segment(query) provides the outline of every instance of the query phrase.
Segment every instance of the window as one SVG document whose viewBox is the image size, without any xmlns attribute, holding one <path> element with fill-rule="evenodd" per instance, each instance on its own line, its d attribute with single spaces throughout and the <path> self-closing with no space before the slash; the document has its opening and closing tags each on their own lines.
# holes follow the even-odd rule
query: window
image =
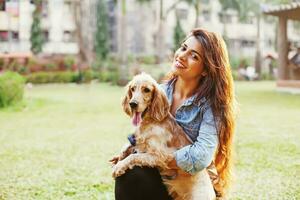
<svg viewBox="0 0 300 200">
<path fill-rule="evenodd" d="M 75 33 L 71 31 L 64 31 L 63 38 L 63 42 L 74 42 L 75 40 Z"/>
<path fill-rule="evenodd" d="M 242 40 L 241 42 L 241 46 L 244 47 L 254 47 L 255 45 L 255 41 L 247 40 Z"/>
<path fill-rule="evenodd" d="M 209 10 L 203 10 L 202 12 L 204 20 L 206 21 L 210 21 L 211 17 L 211 14 Z"/>
<path fill-rule="evenodd" d="M 219 19 L 221 23 L 231 23 L 232 21 L 232 16 L 228 14 L 221 12 L 223 13 L 219 13 Z"/>
<path fill-rule="evenodd" d="M 12 38 L 12 40 L 17 41 L 19 40 L 19 32 L 15 31 L 13 31 L 11 32 Z"/>
<path fill-rule="evenodd" d="M 49 34 L 48 30 L 44 30 L 43 33 L 43 37 L 45 42 L 49 42 Z"/>
<path fill-rule="evenodd" d="M 8 31 L 0 31 L 0 41 L 8 41 Z"/>
</svg>

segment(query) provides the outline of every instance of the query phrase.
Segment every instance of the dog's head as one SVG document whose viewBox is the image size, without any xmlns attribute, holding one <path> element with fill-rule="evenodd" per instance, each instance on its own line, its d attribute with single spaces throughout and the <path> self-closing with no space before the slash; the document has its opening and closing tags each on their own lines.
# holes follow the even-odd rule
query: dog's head
<svg viewBox="0 0 300 200">
<path fill-rule="evenodd" d="M 138 126 L 146 115 L 156 121 L 161 121 L 168 115 L 169 109 L 169 104 L 166 96 L 157 83 L 151 76 L 145 73 L 140 74 L 135 76 L 132 81 L 130 81 L 126 87 L 126 94 L 122 102 L 123 109 L 132 119 L 132 123 L 136 126 Z"/>
</svg>

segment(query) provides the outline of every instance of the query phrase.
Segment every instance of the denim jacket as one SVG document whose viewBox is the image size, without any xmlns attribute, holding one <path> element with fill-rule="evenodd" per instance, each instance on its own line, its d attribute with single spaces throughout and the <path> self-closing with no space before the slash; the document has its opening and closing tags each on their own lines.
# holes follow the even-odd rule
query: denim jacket
<svg viewBox="0 0 300 200">
<path fill-rule="evenodd" d="M 194 174 L 200 171 L 209 166 L 212 161 L 216 148 L 218 144 L 218 138 L 216 125 L 212 110 L 210 106 L 207 101 L 203 98 L 198 102 L 196 102 L 196 94 L 186 100 L 182 105 L 178 107 L 175 114 L 175 118 L 177 122 L 183 129 L 187 135 L 193 143 L 180 149 L 175 152 L 175 159 L 179 167 L 190 174 Z M 160 85 L 165 92 L 167 96 L 168 100 L 171 106 L 173 98 L 173 90 L 176 80 L 174 80 Z"/>
</svg>

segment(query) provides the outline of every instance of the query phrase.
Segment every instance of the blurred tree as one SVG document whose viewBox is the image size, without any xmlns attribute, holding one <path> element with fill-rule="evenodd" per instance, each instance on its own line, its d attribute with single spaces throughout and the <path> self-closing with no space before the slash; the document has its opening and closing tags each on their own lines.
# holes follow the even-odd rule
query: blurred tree
<svg viewBox="0 0 300 200">
<path fill-rule="evenodd" d="M 42 0 L 34 0 L 35 9 L 33 13 L 33 21 L 31 27 L 31 33 L 30 37 L 31 47 L 31 51 L 35 54 L 37 54 L 41 52 L 44 41 L 43 33 L 41 28 L 41 24 L 40 19 L 41 21 L 42 4 Z"/>
<path fill-rule="evenodd" d="M 175 52 L 185 37 L 185 35 L 186 35 L 181 26 L 180 21 L 176 15 L 176 25 L 174 29 L 173 37 L 174 45 L 174 50 Z"/>
<path fill-rule="evenodd" d="M 121 85 L 123 85 L 127 83 L 128 79 L 128 71 L 126 66 L 127 64 L 127 50 L 126 52 L 127 46 L 127 25 L 126 27 L 127 20 L 126 1 L 127 0 L 116 0 L 118 8 L 119 13 L 118 28 L 118 38 L 119 44 L 118 49 L 119 59 L 121 62 L 119 71 L 120 73 L 120 80 L 117 82 Z"/>
<path fill-rule="evenodd" d="M 195 22 L 194 27 L 198 27 L 200 26 L 199 22 L 200 8 L 200 0 L 183 0 L 186 2 L 194 8 L 195 14 L 196 15 L 195 18 Z"/>
<path fill-rule="evenodd" d="M 82 82 L 82 69 L 86 67 L 91 65 L 93 59 L 93 55 L 89 47 L 92 46 L 86 42 L 85 34 L 89 34 L 89 31 L 86 31 L 83 27 L 84 20 L 86 20 L 87 16 L 87 12 L 90 12 L 90 6 L 89 2 L 77 0 L 73 0 L 72 3 L 72 9 L 74 18 L 75 26 L 75 33 L 79 49 L 78 56 L 78 64 L 77 62 L 79 76 L 78 81 L 78 82 Z"/>
<path fill-rule="evenodd" d="M 174 9 L 175 9 L 177 4 L 185 0 L 177 0 L 173 2 L 173 4 L 165 10 L 164 11 L 164 7 L 163 0 L 159 0 L 159 17 L 156 34 L 155 35 L 155 43 L 156 51 L 157 63 L 161 63 L 164 59 L 166 53 L 165 42 L 164 37 L 165 39 L 165 32 L 164 30 L 166 19 L 169 13 Z M 140 3 L 147 3 L 152 2 L 156 2 L 158 1 L 150 0 L 136 0 Z"/>
<path fill-rule="evenodd" d="M 97 58 L 102 59 L 106 59 L 109 52 L 109 39 L 108 20 L 108 14 L 106 5 L 104 1 L 105 0 L 98 0 L 97 3 L 97 14 L 96 19 L 97 17 L 96 25 L 95 44 L 95 49 L 97 57 Z"/>
</svg>

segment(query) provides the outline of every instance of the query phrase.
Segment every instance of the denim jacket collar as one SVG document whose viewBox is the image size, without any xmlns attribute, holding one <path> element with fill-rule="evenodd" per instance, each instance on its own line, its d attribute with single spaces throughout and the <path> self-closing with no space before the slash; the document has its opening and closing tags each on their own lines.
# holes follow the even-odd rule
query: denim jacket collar
<svg viewBox="0 0 300 200">
<path fill-rule="evenodd" d="M 206 98 L 204 97 L 202 97 L 198 102 L 196 98 L 197 98 L 197 94 L 194 94 L 194 95 L 185 100 L 183 104 L 181 105 L 186 106 L 188 106 L 192 104 L 193 104 L 200 107 L 205 103 L 206 103 Z M 167 82 L 167 94 L 169 101 L 170 105 L 172 103 L 173 99 L 173 93 L 175 85 L 175 83 L 177 79 L 178 78 L 175 78 Z"/>
</svg>

